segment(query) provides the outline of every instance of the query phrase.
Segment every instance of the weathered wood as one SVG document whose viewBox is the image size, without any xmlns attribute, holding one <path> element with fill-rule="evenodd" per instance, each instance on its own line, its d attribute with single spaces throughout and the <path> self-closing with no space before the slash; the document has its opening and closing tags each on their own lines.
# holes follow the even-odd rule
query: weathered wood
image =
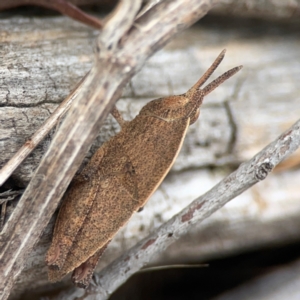
<svg viewBox="0 0 300 300">
<path fill-rule="evenodd" d="M 218 50 L 227 46 L 228 54 L 222 66 L 224 70 L 242 62 L 245 66 L 243 71 L 235 83 L 227 83 L 212 95 L 207 98 L 201 111 L 201 120 L 190 129 L 188 138 L 174 167 L 178 170 L 196 166 L 235 164 L 250 157 L 285 128 L 297 119 L 300 104 L 298 100 L 299 64 L 300 59 L 298 39 L 291 30 L 277 27 L 278 33 L 271 37 L 272 26 L 264 25 L 265 35 L 260 33 L 260 26 L 251 26 L 254 36 L 252 40 L 244 40 L 238 36 L 247 33 L 249 26 L 240 27 L 238 33 L 234 28 L 201 31 L 202 38 L 210 47 L 200 50 L 199 32 L 201 25 L 180 36 L 171 44 L 151 59 L 136 77 L 131 82 L 118 106 L 127 119 L 131 119 L 148 100 L 174 93 L 180 93 L 187 89 L 198 77 L 213 58 Z M 95 32 L 83 25 L 64 17 L 49 18 L 47 22 L 37 18 L 33 19 L 13 17 L 0 22 L 3 30 L 0 53 L 3 58 L 1 62 L 0 106 L 1 122 L 0 133 L 1 149 L 0 165 L 2 166 L 12 155 L 35 131 L 56 107 L 57 103 L 65 97 L 75 84 L 91 68 L 92 50 L 85 45 L 92 43 Z M 46 141 L 13 175 L 25 185 L 29 180 L 47 146 Z M 111 135 L 103 133 L 97 138 L 98 146 Z M 115 123 L 107 122 L 107 128 L 118 128 Z M 214 41 L 214 35 L 219 40 L 217 50 Z M 268 130 L 264 130 L 266 122 L 270 123 Z M 18 33 L 14 32 L 18 23 L 20 23 Z M 33 35 L 32 28 L 38 28 Z M 239 44 L 233 44 L 234 39 Z"/>
<path fill-rule="evenodd" d="M 208 12 L 214 1 L 206 0 L 189 0 L 189 2 L 173 1 L 164 2 L 153 8 L 150 12 L 136 20 L 133 27 L 133 22 L 139 7 L 139 1 L 122 0 L 118 6 L 117 10 L 105 25 L 98 37 L 96 43 L 96 54 L 94 64 L 86 79 L 84 84 L 44 157 L 11 216 L 5 225 L 0 236 L 1 261 L 0 268 L 1 277 L 0 288 L 3 300 L 7 298 L 16 278 L 24 267 L 25 261 L 57 207 L 62 196 L 84 157 L 103 122 L 119 97 L 123 87 L 129 80 L 142 66 L 147 59 L 170 40 L 172 36 L 190 26 Z"/>
<path fill-rule="evenodd" d="M 236 23 L 231 27 L 200 25 L 181 35 L 162 51 L 156 54 L 133 80 L 118 105 L 126 119 L 133 117 L 146 101 L 172 93 L 181 93 L 194 82 L 222 48 L 226 47 L 228 53 L 221 70 L 243 63 L 244 69 L 240 79 L 223 87 L 207 100 L 201 111 L 200 122 L 191 127 L 188 138 L 175 167 L 177 171 L 189 168 L 211 166 L 224 166 L 237 163 L 248 158 L 296 120 L 299 116 L 299 41 L 295 30 L 266 24 L 236 28 Z M 96 32 L 65 17 L 52 17 L 45 20 L 14 17 L 1 20 L 1 55 L 4 59 L 0 62 L 1 140 L 1 159 L 7 160 L 11 155 L 40 125 L 54 108 L 68 93 L 79 79 L 91 67 L 91 43 Z M 277 174 L 260 184 L 261 188 L 255 189 L 219 212 L 209 221 L 195 229 L 195 233 L 181 241 L 172 250 L 165 253 L 162 258 L 178 261 L 181 254 L 197 259 L 250 248 L 269 243 L 279 243 L 299 238 L 298 231 L 299 199 L 295 189 L 300 177 L 299 171 Z M 226 171 L 218 170 L 214 172 L 195 170 L 171 175 L 141 213 L 136 215 L 114 240 L 103 259 L 101 266 L 116 257 L 158 225 L 165 221 L 203 191 L 220 179 Z M 46 282 L 44 263 L 44 254 L 48 246 L 50 226 L 43 238 L 32 253 L 25 270 L 18 279 L 15 296 L 29 287 L 34 288 Z M 45 141 L 15 174 L 25 186 L 29 179 L 49 141 Z M 98 139 L 98 145 L 118 128 L 114 122 L 108 122 Z M 202 243 L 198 245 L 199 256 L 190 250 L 197 245 L 190 243 L 198 233 Z M 265 218 L 261 219 L 261 198 L 264 211 Z M 265 191 L 265 185 L 274 193 L 274 197 Z M 276 195 L 281 195 L 277 203 L 272 202 Z M 183 195 L 172 200 L 181 189 Z M 249 29 L 252 33 L 252 38 L 247 40 Z M 178 182 L 183 182 L 190 188 L 186 189 Z M 195 183 L 199 175 L 201 184 Z"/>
</svg>

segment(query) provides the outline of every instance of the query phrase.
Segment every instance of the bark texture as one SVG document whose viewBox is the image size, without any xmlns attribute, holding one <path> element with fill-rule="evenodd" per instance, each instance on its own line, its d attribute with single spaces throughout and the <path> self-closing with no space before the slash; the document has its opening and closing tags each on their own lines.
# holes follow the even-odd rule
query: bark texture
<svg viewBox="0 0 300 300">
<path fill-rule="evenodd" d="M 182 93 L 192 86 L 223 48 L 227 48 L 227 55 L 218 73 L 243 63 L 244 67 L 240 74 L 207 97 L 201 111 L 200 120 L 190 128 L 182 150 L 171 174 L 145 207 L 144 211 L 134 216 L 112 242 L 100 263 L 99 268 L 104 266 L 179 211 L 195 198 L 206 191 L 224 177 L 232 166 L 250 158 L 287 128 L 299 118 L 300 43 L 297 34 L 299 29 L 297 25 L 282 25 L 245 21 L 238 26 L 233 22 L 208 19 L 180 35 L 170 44 L 150 59 L 142 70 L 131 81 L 117 105 L 125 118 L 131 119 L 147 101 L 165 95 Z M 0 63 L 0 161 L 1 167 L 39 127 L 92 65 L 92 43 L 98 32 L 64 17 L 31 18 L 13 16 L 0 19 L 0 55 L 2 59 Z M 183 260 L 201 260 L 247 249 L 293 241 L 300 238 L 299 221 L 300 203 L 297 189 L 300 173 L 297 169 L 273 174 L 265 181 L 257 185 L 199 225 L 156 259 L 156 263 L 179 262 Z M 17 280 L 11 299 L 19 297 L 27 290 L 40 287 L 51 290 L 55 287 L 47 283 L 44 255 L 48 247 L 53 223 L 52 220 L 28 259 L 25 268 Z M 14 173 L 15 184 L 26 186 L 51 140 L 51 134 Z M 118 130 L 118 125 L 109 117 L 92 147 L 91 152 Z M 18 201 L 14 200 L 7 206 L 7 217 Z M 209 166 L 219 167 L 210 171 Z"/>
</svg>

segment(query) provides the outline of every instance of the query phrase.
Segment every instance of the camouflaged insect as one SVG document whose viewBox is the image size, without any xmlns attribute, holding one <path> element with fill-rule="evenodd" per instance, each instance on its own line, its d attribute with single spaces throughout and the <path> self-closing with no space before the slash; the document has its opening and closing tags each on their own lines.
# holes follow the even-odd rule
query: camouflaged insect
<svg viewBox="0 0 300 300">
<path fill-rule="evenodd" d="M 170 170 L 182 146 L 188 127 L 198 119 L 202 102 L 204 97 L 241 69 L 241 66 L 231 69 L 222 75 L 202 89 L 200 89 L 221 62 L 225 54 L 224 49 L 212 65 L 193 87 L 184 94 L 157 99 L 150 102 L 142 108 L 140 112 L 132 121 L 124 123 L 120 132 L 101 147 L 94 155 L 82 172 L 74 178 L 64 197 L 63 203 L 56 221 L 52 243 L 46 258 L 46 262 L 49 267 L 49 281 L 57 281 L 73 270 L 72 280 L 75 284 L 82 287 L 87 287 L 99 258 L 102 254 L 110 241 L 122 226 L 128 221 L 132 214 L 142 208 Z"/>
</svg>

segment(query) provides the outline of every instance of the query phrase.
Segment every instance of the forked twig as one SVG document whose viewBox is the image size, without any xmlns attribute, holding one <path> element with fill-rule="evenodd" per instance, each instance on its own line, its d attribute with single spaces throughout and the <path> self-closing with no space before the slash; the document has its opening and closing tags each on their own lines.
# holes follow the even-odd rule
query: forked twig
<svg viewBox="0 0 300 300">
<path fill-rule="evenodd" d="M 20 190 L 14 191 L 12 190 L 8 190 L 2 193 L 0 193 L 0 205 L 4 204 L 5 202 L 13 200 L 16 196 L 24 192 L 24 190 Z"/>
</svg>

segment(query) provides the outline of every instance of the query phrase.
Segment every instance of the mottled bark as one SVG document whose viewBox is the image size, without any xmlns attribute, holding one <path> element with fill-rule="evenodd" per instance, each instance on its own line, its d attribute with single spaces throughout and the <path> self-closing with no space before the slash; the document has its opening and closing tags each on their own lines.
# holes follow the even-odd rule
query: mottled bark
<svg viewBox="0 0 300 300">
<path fill-rule="evenodd" d="M 298 27 L 248 22 L 239 26 L 226 20 L 224 24 L 211 19 L 198 25 L 181 35 L 163 50 L 153 56 L 139 74 L 135 76 L 117 105 L 126 119 L 131 119 L 146 102 L 152 99 L 170 94 L 183 92 L 193 84 L 221 50 L 227 47 L 227 56 L 219 72 L 243 63 L 244 68 L 238 78 L 223 86 L 207 99 L 201 110 L 200 120 L 191 127 L 181 153 L 174 167 L 173 172 L 145 207 L 144 211 L 134 216 L 113 241 L 100 263 L 101 268 L 184 207 L 192 200 L 222 179 L 228 171 L 225 166 L 234 166 L 248 159 L 292 124 L 299 116 L 299 99 L 300 61 Z M 1 35 L 0 92 L 0 115 L 1 165 L 3 165 L 49 116 L 59 102 L 63 100 L 79 80 L 91 67 L 93 55 L 91 46 L 97 32 L 65 17 L 31 18 L 13 16 L 0 20 Z M 299 238 L 299 198 L 297 190 L 300 174 L 298 169 L 274 174 L 228 205 L 169 248 L 167 252 L 156 258 L 157 262 L 179 262 L 191 259 L 195 261 L 261 246 L 292 241 Z M 51 223 L 27 260 L 25 269 L 18 278 L 12 296 L 18 296 L 29 287 L 33 289 L 47 284 L 44 256 L 48 247 L 52 227 Z M 51 140 L 50 135 L 13 174 L 21 186 L 26 186 Z M 94 143 L 93 150 L 118 130 L 117 124 L 109 117 Z M 17 201 L 13 201 L 7 207 L 8 216 Z M 210 166 L 222 167 L 214 170 L 196 169 Z"/>
<path fill-rule="evenodd" d="M 5 225 L 0 236 L 1 259 L 0 268 L 1 277 L 0 286 L 2 300 L 7 298 L 16 278 L 23 268 L 28 256 L 57 207 L 62 196 L 84 157 L 103 122 L 120 96 L 124 86 L 130 79 L 142 66 L 146 60 L 169 41 L 172 36 L 193 24 L 205 14 L 213 4 L 213 1 L 201 1 L 189 0 L 189 2 L 167 1 L 155 6 L 146 14 L 135 20 L 141 4 L 137 1 L 122 0 L 118 5 L 115 12 L 98 35 L 96 40 L 94 61 L 91 70 L 87 76 L 83 85 L 67 115 L 20 200 L 17 207 Z"/>
</svg>

